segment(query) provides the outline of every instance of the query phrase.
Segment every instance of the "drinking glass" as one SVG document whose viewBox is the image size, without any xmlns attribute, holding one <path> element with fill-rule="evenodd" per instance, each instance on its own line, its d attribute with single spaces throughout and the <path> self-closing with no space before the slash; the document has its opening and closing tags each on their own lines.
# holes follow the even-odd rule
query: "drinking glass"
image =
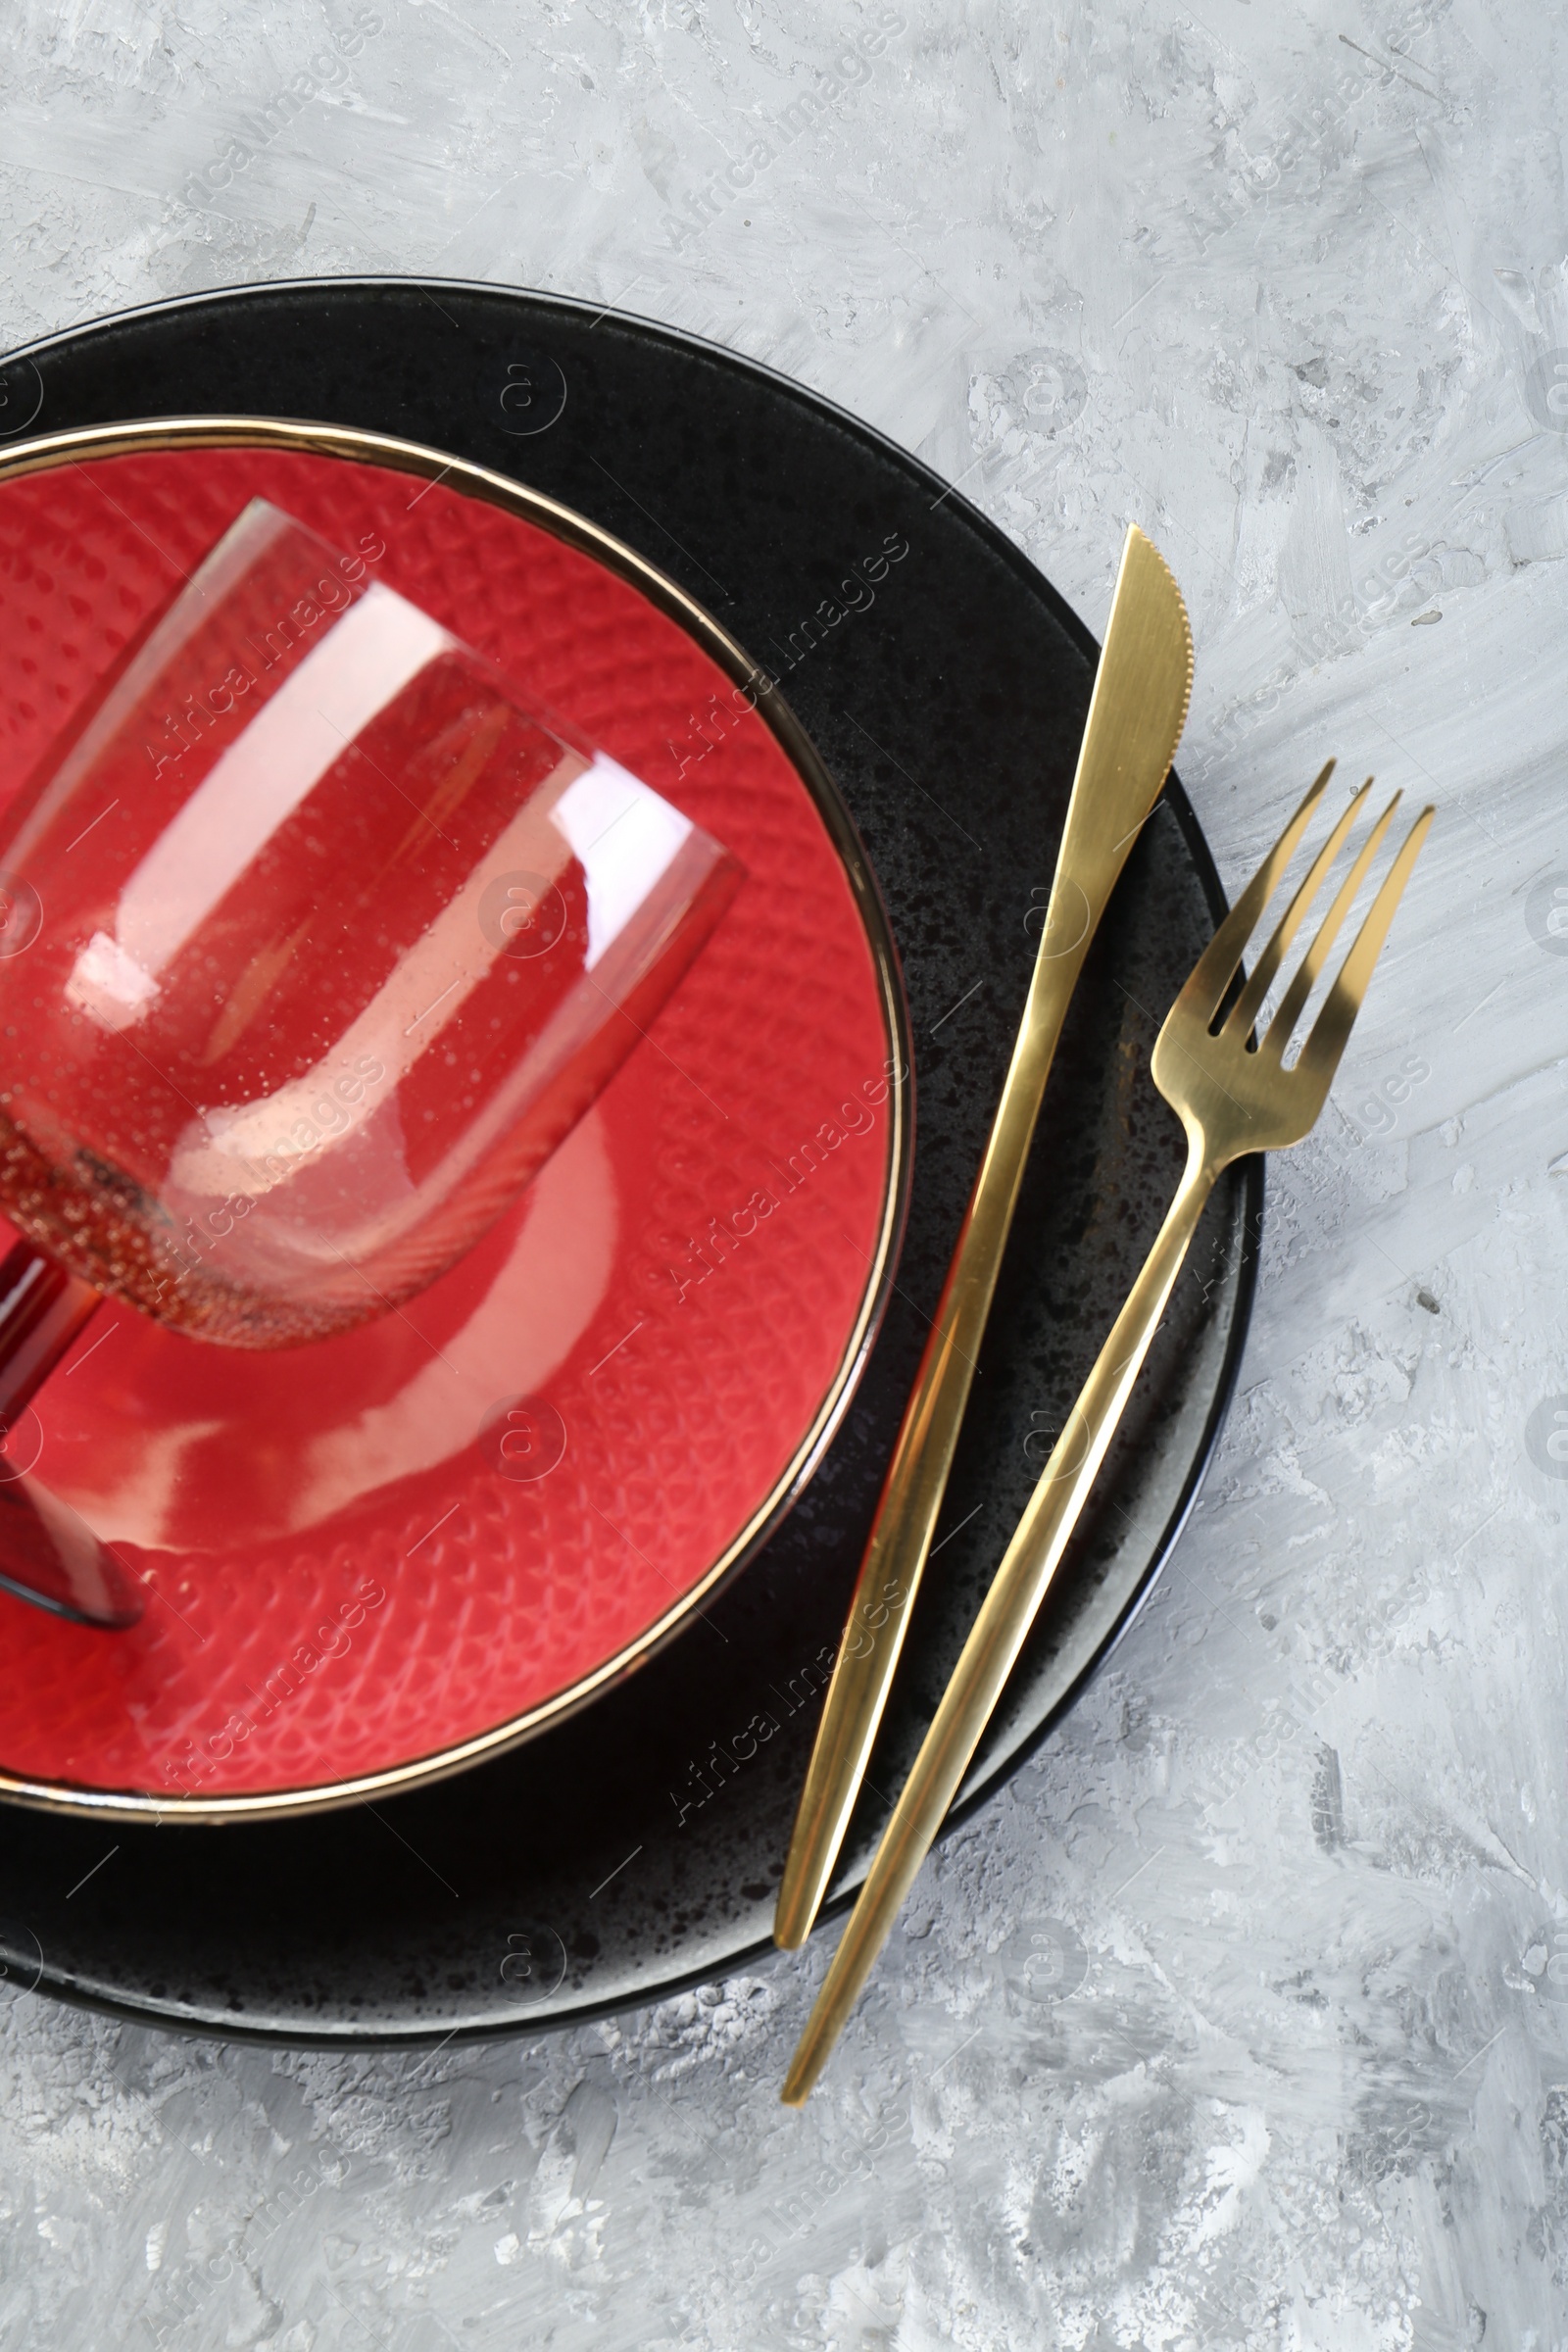
<svg viewBox="0 0 1568 2352">
<path fill-rule="evenodd" d="M 255 1349 L 308 1344 L 397 1306 L 445 1272 L 510 1204 L 615 1072 L 706 939 L 743 876 L 728 853 L 610 757 L 529 707 L 491 665 L 371 572 L 266 502 L 254 500 L 119 665 L 8 811 L 0 838 L 0 1204 L 24 1237 L 0 1269 L 0 1423 L 16 1417 L 106 1293 L 200 1340 Z M 52 1546 L 28 1479 L 0 1480 L 0 1580 L 97 1622 L 122 1622 L 134 1597 L 39 1591 L 34 1552 Z"/>
</svg>

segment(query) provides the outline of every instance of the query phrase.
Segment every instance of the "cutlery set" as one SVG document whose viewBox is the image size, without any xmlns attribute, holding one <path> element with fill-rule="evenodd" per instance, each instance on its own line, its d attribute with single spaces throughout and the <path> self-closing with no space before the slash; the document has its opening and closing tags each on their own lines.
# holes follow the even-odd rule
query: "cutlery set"
<svg viewBox="0 0 1568 2352">
<path fill-rule="evenodd" d="M 1323 768 L 1181 989 L 1152 1048 L 1152 1076 L 1187 1134 L 1187 1167 L 1146 1262 L 1065 1423 L 999 1567 L 878 1847 L 785 2079 L 784 2103 L 803 2105 L 822 2071 L 957 1791 L 1092 1491 L 1217 1178 L 1238 1157 L 1299 1144 L 1315 1125 L 1434 811 L 1426 807 L 1406 833 L 1289 1066 L 1285 1059 L 1396 812 L 1397 793 L 1373 823 L 1282 993 L 1285 959 L 1369 800 L 1370 778 L 1339 818 L 1248 973 L 1242 960 L 1326 791 L 1335 764 Z M 1032 983 L 1001 1101 L 873 1523 L 799 1808 L 778 1899 L 774 1938 L 786 1949 L 804 1943 L 828 1886 L 891 1687 L 953 1462 L 980 1345 L 1054 1051 L 1074 983 L 1129 848 L 1164 782 L 1185 720 L 1192 679 L 1192 642 L 1183 601 L 1157 552 L 1135 525 L 1128 534 Z M 880 1641 L 866 1641 L 864 1628 L 886 1617 Z"/>
</svg>

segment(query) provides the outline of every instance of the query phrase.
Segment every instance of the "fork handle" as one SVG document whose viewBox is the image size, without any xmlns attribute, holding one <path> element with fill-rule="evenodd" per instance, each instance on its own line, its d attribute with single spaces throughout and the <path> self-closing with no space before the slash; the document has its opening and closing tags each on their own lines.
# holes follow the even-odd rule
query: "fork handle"
<svg viewBox="0 0 1568 2352">
<path fill-rule="evenodd" d="M 787 2104 L 803 2104 L 845 2024 L 957 1790 L 1052 1581 L 1125 1407 L 1222 1163 L 1211 1163 L 1194 1138 L 1185 1174 L 1150 1254 L 1075 1404 L 1004 1554 L 886 1830 L 791 2064 L 782 2094 Z"/>
</svg>

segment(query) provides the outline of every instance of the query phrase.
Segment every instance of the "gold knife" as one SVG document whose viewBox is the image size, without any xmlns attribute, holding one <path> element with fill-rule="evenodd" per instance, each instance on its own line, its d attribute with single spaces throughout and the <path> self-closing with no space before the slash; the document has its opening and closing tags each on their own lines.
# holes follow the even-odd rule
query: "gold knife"
<svg viewBox="0 0 1568 2352">
<path fill-rule="evenodd" d="M 910 1399 L 901 1428 L 854 1595 L 798 1811 L 776 1909 L 774 1940 L 787 1949 L 805 1942 L 823 1899 L 876 1736 L 941 1506 L 1045 1088 L 1072 990 L 1125 858 L 1161 789 L 1185 722 L 1193 675 L 1192 637 L 1183 599 L 1162 558 L 1136 524 L 1129 528 L 1093 693 L 1034 973 L 1004 1085 Z"/>
</svg>

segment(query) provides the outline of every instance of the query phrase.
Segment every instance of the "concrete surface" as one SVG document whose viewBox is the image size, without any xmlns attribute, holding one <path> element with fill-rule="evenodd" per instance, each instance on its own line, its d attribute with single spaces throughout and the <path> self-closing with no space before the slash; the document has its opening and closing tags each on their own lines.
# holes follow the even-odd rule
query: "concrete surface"
<svg viewBox="0 0 1568 2352">
<path fill-rule="evenodd" d="M 17 1993 L 0 1997 L 0 2346 L 334 2348 L 1047 2348 L 1088 2352 L 1551 2352 L 1568 2341 L 1568 1652 L 1561 1600 L 1568 1445 L 1568 860 L 1561 654 L 1568 570 L 1568 27 L 1543 0 L 1221 0 L 1139 7 L 642 0 L 642 6 L 376 0 L 374 7 L 8 0 L 0 111 L 1 338 L 9 346 L 117 307 L 237 280 L 391 268 L 538 285 L 638 310 L 756 354 L 866 415 L 986 506 L 1099 628 L 1127 520 L 1157 536 L 1190 595 L 1199 658 L 1183 772 L 1233 884 L 1326 752 L 1437 800 L 1441 816 L 1320 1133 L 1274 1170 L 1265 1283 L 1239 1404 L 1204 1499 L 1154 1603 L 1067 1732 L 928 1868 L 875 1989 L 804 2117 L 775 2100 L 821 1951 L 575 2035 L 414 2060 L 273 2056 L 119 2029 Z M 766 126 L 813 90 L 817 120 L 748 164 Z"/>
</svg>

